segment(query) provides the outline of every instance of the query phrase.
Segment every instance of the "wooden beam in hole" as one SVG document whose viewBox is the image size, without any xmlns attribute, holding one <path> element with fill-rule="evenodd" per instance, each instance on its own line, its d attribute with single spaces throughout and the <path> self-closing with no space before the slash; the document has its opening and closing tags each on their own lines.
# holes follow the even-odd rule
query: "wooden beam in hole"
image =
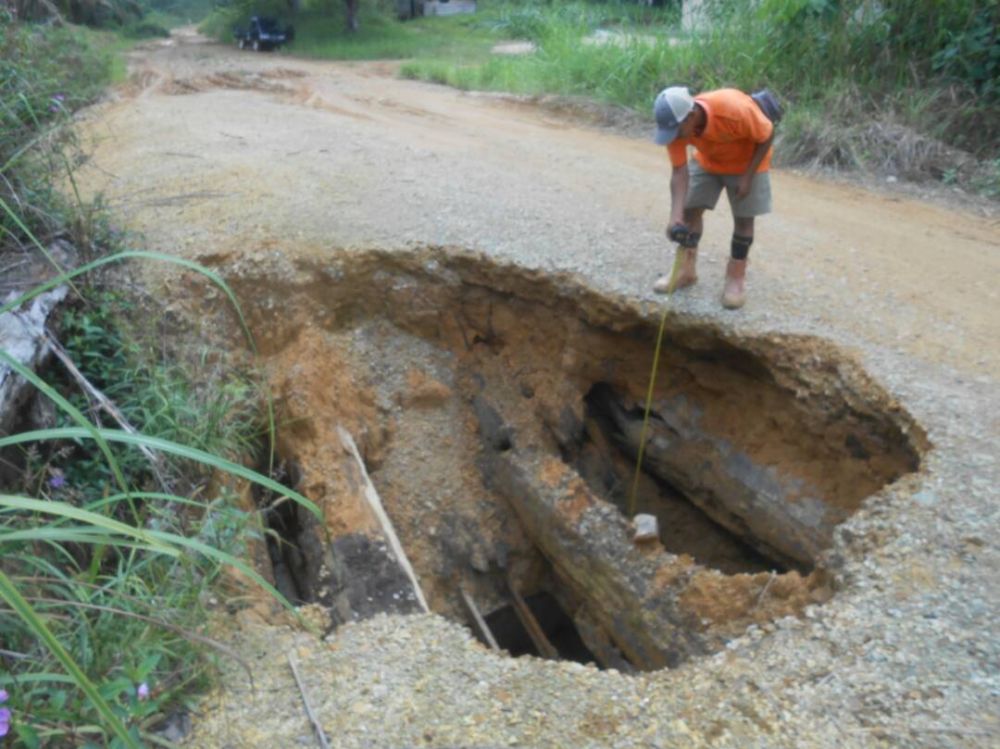
<svg viewBox="0 0 1000 749">
<path fill-rule="evenodd" d="M 551 644 L 530 608 L 517 591 L 512 581 L 508 579 L 507 584 L 512 600 L 514 610 L 540 655 L 545 658 L 555 660 L 559 659 L 559 654 L 556 648 Z"/>
<path fill-rule="evenodd" d="M 472 598 L 464 588 L 460 586 L 459 588 L 460 596 L 468 614 L 472 620 L 475 628 L 480 635 L 493 650 L 499 651 L 500 647 L 488 625 Z"/>
<path fill-rule="evenodd" d="M 390 519 L 385 511 L 376 489 L 370 479 L 363 460 L 354 440 L 348 431 L 342 426 L 338 424 L 337 429 L 341 441 L 345 449 L 354 459 L 359 469 L 363 484 L 364 496 L 379 523 L 399 566 L 410 582 L 416 599 L 423 612 L 429 612 L 430 610 L 414 571 L 396 534 Z"/>
</svg>

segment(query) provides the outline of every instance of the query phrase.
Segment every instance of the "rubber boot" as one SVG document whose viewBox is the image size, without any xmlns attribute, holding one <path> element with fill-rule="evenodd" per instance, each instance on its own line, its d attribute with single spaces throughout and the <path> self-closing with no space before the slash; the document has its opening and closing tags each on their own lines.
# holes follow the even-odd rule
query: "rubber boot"
<svg viewBox="0 0 1000 749">
<path fill-rule="evenodd" d="M 671 285 L 671 272 L 658 278 L 653 287 L 653 292 L 662 294 L 670 293 L 695 284 L 697 280 L 696 265 L 698 248 L 686 248 L 678 247 L 679 261 L 677 272 L 677 277 L 672 288 Z"/>
<path fill-rule="evenodd" d="M 743 306 L 746 298 L 745 285 L 745 277 L 748 260 L 740 260 L 730 259 L 727 266 L 724 290 L 722 296 L 722 305 L 727 309 L 737 309 Z"/>
</svg>

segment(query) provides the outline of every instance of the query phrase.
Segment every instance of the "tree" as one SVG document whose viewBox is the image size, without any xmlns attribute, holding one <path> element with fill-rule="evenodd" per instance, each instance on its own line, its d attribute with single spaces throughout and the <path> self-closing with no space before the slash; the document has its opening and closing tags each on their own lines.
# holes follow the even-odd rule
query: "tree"
<svg viewBox="0 0 1000 749">
<path fill-rule="evenodd" d="M 359 28 L 358 12 L 359 0 L 345 0 L 346 10 L 346 23 L 347 31 L 351 33 L 356 32 Z"/>
</svg>

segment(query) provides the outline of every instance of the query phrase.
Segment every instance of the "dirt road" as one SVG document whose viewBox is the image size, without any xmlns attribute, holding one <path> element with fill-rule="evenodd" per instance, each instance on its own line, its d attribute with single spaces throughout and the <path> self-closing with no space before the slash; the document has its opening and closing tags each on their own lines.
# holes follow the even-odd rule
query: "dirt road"
<svg viewBox="0 0 1000 749">
<path fill-rule="evenodd" d="M 142 50 L 133 64 L 132 84 L 112 103 L 95 109 L 87 126 L 94 153 L 82 180 L 89 190 L 104 192 L 111 206 L 155 247 L 193 257 L 277 247 L 322 253 L 334 247 L 362 244 L 391 247 L 410 242 L 457 245 L 528 265 L 579 272 L 607 290 L 642 296 L 670 260 L 662 229 L 667 218 L 669 171 L 662 150 L 649 142 L 576 126 L 531 108 L 392 77 L 392 65 L 309 63 L 278 56 L 241 53 L 180 34 L 170 44 Z M 998 365 L 1000 222 L 927 204 L 781 172 L 775 175 L 776 213 L 759 221 L 751 273 L 751 304 L 739 316 L 741 324 L 765 325 L 779 313 L 794 328 L 855 343 L 858 338 L 925 361 L 945 361 L 970 373 L 995 373 Z M 724 208 L 709 216 L 703 245 L 706 265 L 702 285 L 675 300 L 681 310 L 714 315 L 732 225 Z"/>
<path fill-rule="evenodd" d="M 382 621 L 375 625 L 380 645 L 365 654 L 377 676 L 350 660 L 346 643 L 334 662 L 304 666 L 330 687 L 324 719 L 343 727 L 343 746 L 466 745 L 500 742 L 528 746 L 988 746 L 998 737 L 997 606 L 998 549 L 995 539 L 1000 345 L 1000 222 L 992 217 L 778 170 L 774 175 L 775 213 L 760 220 L 752 256 L 747 308 L 732 314 L 718 305 L 731 228 L 725 207 L 707 218 L 700 283 L 670 302 L 685 319 L 704 320 L 734 334 L 806 333 L 824 337 L 852 353 L 926 430 L 933 447 L 916 482 L 883 493 L 850 521 L 834 548 L 839 589 L 835 602 L 762 638 L 760 630 L 732 643 L 730 652 L 680 671 L 627 682 L 586 672 L 499 665 L 463 644 L 439 645 Z M 146 247 L 235 269 L 277 257 L 317 259 L 351 246 L 402 250 L 412 244 L 472 249 L 528 268 L 574 273 L 602 293 L 658 304 L 648 289 L 671 259 L 663 233 L 669 199 L 666 155 L 648 140 L 583 124 L 513 101 L 396 79 L 389 63 L 333 64 L 246 53 L 207 43 L 189 32 L 136 52 L 129 84 L 84 115 L 81 127 L 90 157 L 78 178 L 83 191 L 104 194 L 117 218 L 144 235 Z M 384 677 L 416 701 L 437 660 L 465 658 L 442 688 L 461 702 L 494 677 L 500 684 L 468 713 L 438 703 L 422 706 L 396 744 L 362 735 L 371 704 L 341 695 L 379 693 Z M 282 729 L 276 710 L 267 717 L 277 723 L 234 745 L 272 745 Z M 519 733 L 544 704 L 564 721 L 537 722 L 534 742 Z M 427 663 L 393 671 L 411 648 Z M 451 733 L 430 729 L 428 714 L 455 724 Z M 557 683 L 564 703 L 550 704 L 546 685 Z M 268 638 L 257 634 L 248 647 L 259 649 Z M 344 643 L 367 636 L 349 628 Z M 414 628 L 438 626 L 421 618 Z M 506 704 L 499 719 L 489 711 Z"/>
</svg>

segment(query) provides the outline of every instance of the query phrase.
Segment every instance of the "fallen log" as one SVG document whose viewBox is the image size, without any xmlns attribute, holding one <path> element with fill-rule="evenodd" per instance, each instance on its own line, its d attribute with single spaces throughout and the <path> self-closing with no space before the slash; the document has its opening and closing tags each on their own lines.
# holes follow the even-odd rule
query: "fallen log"
<svg viewBox="0 0 1000 749">
<path fill-rule="evenodd" d="M 796 572 L 773 576 L 770 572 L 728 575 L 697 565 L 691 557 L 667 553 L 655 542 L 642 550 L 633 545 L 630 524 L 616 508 L 594 495 L 580 476 L 561 460 L 536 445 L 521 446 L 501 415 L 480 396 L 473 401 L 484 446 L 479 465 L 486 484 L 508 500 L 524 530 L 554 569 L 555 575 L 583 605 L 585 625 L 595 621 L 630 663 L 642 671 L 675 666 L 690 658 L 719 651 L 728 639 L 743 631 L 750 624 L 797 612 L 803 605 L 820 599 L 813 594 L 819 575 L 804 579 Z"/>
<path fill-rule="evenodd" d="M 675 488 L 716 522 L 768 557 L 792 568 L 811 568 L 820 553 L 830 545 L 834 528 L 849 516 L 849 510 L 825 501 L 821 489 L 804 479 L 758 463 L 732 442 L 703 428 L 700 409 L 683 395 L 654 401 L 649 422 L 644 457 L 644 470 Z M 630 408 L 609 388 L 602 395 L 602 410 L 613 427 L 611 436 L 616 445 L 635 460 L 642 430 L 642 414 Z"/>
<path fill-rule="evenodd" d="M 45 336 L 46 323 L 56 306 L 64 300 L 68 292 L 68 287 L 60 286 L 53 290 L 40 295 L 16 310 L 12 310 L 0 315 L 0 350 L 19 364 L 36 371 L 42 366 L 51 351 Z M 0 435 L 10 434 L 15 427 L 25 402 L 35 389 L 7 363 L 0 361 Z M 17 293 L 12 293 L 2 302 L 10 302 L 17 298 Z"/>
</svg>

